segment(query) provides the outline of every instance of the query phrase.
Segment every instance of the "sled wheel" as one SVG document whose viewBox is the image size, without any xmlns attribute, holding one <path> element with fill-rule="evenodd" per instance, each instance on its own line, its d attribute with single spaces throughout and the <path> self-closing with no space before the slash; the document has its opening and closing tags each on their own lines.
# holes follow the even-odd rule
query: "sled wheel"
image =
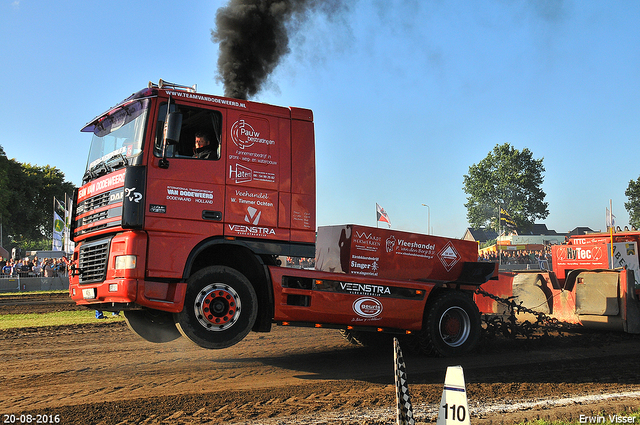
<svg viewBox="0 0 640 425">
<path fill-rule="evenodd" d="M 461 355 L 473 349 L 479 341 L 481 330 L 481 318 L 477 307 L 472 298 L 460 292 L 450 291 L 441 295 L 427 306 L 426 317 L 420 337 L 422 350 L 427 354 L 446 357 Z"/>
<path fill-rule="evenodd" d="M 257 316 L 257 296 L 252 286 L 245 276 L 236 270 L 225 266 L 212 266 L 200 270 L 188 279 L 184 305 L 183 310 L 179 313 L 174 314 L 174 320 L 179 331 L 187 338 L 201 347 L 211 349 L 219 349 L 231 346 L 243 339 L 250 331 L 253 326 Z"/>
<path fill-rule="evenodd" d="M 147 310 L 137 310 L 123 311 L 125 320 L 130 330 L 147 341 L 155 343 L 163 343 L 170 342 L 182 336 L 176 327 L 174 321 L 172 314 L 162 311 L 145 309 Z"/>
</svg>

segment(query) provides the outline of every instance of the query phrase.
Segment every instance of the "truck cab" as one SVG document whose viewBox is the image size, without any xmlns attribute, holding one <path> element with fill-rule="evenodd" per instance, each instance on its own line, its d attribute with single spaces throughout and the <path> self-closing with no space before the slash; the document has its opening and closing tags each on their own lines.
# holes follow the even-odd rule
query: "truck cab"
<svg viewBox="0 0 640 425">
<path fill-rule="evenodd" d="M 257 295 L 258 313 L 253 327 L 258 330 L 269 330 L 272 316 L 266 267 L 276 264 L 278 256 L 314 257 L 315 235 L 315 162 L 313 116 L 309 109 L 280 107 L 196 93 L 196 89 L 160 81 L 134 94 L 89 122 L 81 131 L 93 134 L 82 185 L 76 193 L 72 218 L 72 236 L 76 244 L 70 280 L 70 296 L 79 304 L 102 310 L 122 310 L 133 329 L 148 339 L 145 329 L 161 323 L 173 328 L 172 314 L 182 312 L 188 279 L 203 268 L 216 267 L 240 270 Z M 196 136 L 207 139 L 210 153 L 206 159 L 198 156 L 195 147 Z"/>
</svg>

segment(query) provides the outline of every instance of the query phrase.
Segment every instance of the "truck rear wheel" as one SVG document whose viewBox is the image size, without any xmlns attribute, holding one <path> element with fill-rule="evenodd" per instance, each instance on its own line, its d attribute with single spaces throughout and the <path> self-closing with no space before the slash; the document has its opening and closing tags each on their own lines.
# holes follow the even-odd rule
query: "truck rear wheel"
<svg viewBox="0 0 640 425">
<path fill-rule="evenodd" d="M 422 331 L 418 334 L 420 351 L 426 354 L 445 357 L 461 355 L 473 349 L 478 343 L 481 332 L 481 317 L 478 309 L 472 298 L 460 292 L 450 291 L 441 295 L 428 305 Z"/>
<path fill-rule="evenodd" d="M 123 311 L 125 320 L 130 330 L 142 338 L 150 342 L 157 343 L 163 343 L 170 342 L 182 336 L 176 327 L 171 313 L 155 310 L 131 310 L 129 311 Z"/>
<path fill-rule="evenodd" d="M 184 305 L 183 310 L 179 313 L 174 314 L 174 320 L 179 331 L 187 338 L 201 347 L 211 349 L 219 349 L 229 347 L 237 343 L 247 335 L 253 326 L 257 316 L 257 297 L 254 289 L 246 277 L 236 270 L 225 266 L 213 266 L 199 270 L 188 279 Z"/>
</svg>

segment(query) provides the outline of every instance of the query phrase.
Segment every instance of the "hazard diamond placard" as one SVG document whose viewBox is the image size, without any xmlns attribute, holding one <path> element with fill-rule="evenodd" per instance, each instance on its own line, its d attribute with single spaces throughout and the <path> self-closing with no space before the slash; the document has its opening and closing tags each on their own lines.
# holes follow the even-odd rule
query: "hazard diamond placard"
<svg viewBox="0 0 640 425">
<path fill-rule="evenodd" d="M 448 242 L 438 254 L 440 260 L 447 271 L 450 271 L 453 267 L 460 259 L 461 257 L 455 247 L 451 242 Z"/>
</svg>

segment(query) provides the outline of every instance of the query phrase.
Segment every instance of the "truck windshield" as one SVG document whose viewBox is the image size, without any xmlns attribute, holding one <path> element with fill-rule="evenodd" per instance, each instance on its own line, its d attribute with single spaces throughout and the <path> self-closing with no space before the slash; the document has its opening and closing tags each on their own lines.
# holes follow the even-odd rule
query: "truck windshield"
<svg viewBox="0 0 640 425">
<path fill-rule="evenodd" d="M 141 157 L 149 104 L 149 99 L 139 99 L 122 105 L 112 110 L 95 120 L 82 131 L 93 131 L 92 140 L 83 181 L 85 183 L 110 172 L 128 165 L 136 165 L 141 161 Z"/>
</svg>

